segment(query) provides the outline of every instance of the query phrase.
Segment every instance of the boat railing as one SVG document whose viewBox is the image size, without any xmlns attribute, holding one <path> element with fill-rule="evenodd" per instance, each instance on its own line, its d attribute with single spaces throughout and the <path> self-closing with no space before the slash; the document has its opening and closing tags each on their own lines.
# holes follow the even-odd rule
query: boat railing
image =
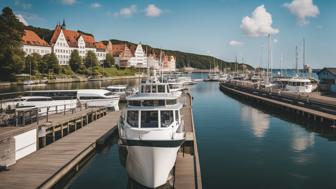
<svg viewBox="0 0 336 189">
<path fill-rule="evenodd" d="M 62 114 L 66 115 L 66 113 L 71 112 L 69 113 L 73 114 L 78 111 L 82 111 L 83 109 L 87 109 L 88 107 L 86 103 L 79 103 L 75 102 L 77 103 L 70 103 L 66 104 L 49 106 L 37 107 L 32 106 L 24 107 L 16 107 L 18 108 L 8 110 L 4 112 L 0 113 L 0 126 L 23 126 L 34 123 L 39 124 L 40 120 L 45 120 L 47 123 L 49 120 L 51 115 L 56 114 Z"/>
</svg>

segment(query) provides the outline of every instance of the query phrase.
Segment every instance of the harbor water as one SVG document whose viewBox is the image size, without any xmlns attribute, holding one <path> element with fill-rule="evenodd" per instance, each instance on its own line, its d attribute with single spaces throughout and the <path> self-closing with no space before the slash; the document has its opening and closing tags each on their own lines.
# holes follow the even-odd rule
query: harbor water
<svg viewBox="0 0 336 189">
<path fill-rule="evenodd" d="M 270 189 L 277 189 L 320 188 L 329 189 L 336 188 L 334 180 L 336 163 L 334 160 L 336 156 L 336 133 L 331 129 L 321 128 L 317 125 L 311 125 L 293 117 L 289 117 L 275 111 L 261 107 L 250 102 L 245 102 L 223 93 L 219 89 L 217 82 L 202 82 L 192 87 L 194 119 L 195 123 L 202 175 L 203 188 L 222 188 L 243 189 L 247 188 Z M 125 169 L 122 165 L 120 150 L 115 140 L 111 140 L 104 148 L 97 150 L 96 154 L 86 163 L 82 169 L 61 187 L 74 189 L 105 188 L 142 188 L 130 180 Z M 103 87 L 105 83 L 95 84 L 88 87 L 95 88 Z M 69 86 L 66 88 L 85 88 L 89 85 L 83 86 Z M 135 85 L 136 81 L 128 81 L 130 83 Z M 201 73 L 193 76 L 200 77 Z"/>
</svg>

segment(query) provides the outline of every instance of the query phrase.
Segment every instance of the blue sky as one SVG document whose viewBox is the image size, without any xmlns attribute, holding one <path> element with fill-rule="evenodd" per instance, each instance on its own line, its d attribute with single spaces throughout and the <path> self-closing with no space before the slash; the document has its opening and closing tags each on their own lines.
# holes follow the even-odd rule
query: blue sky
<svg viewBox="0 0 336 189">
<path fill-rule="evenodd" d="M 212 55 L 225 60 L 232 61 L 237 57 L 245 62 L 254 66 L 266 66 L 267 44 L 267 39 L 264 35 L 268 32 L 273 33 L 273 67 L 280 67 L 280 58 L 283 53 L 283 67 L 294 68 L 295 64 L 295 46 L 298 45 L 300 50 L 300 62 L 302 66 L 302 39 L 306 38 L 306 62 L 316 68 L 327 67 L 336 67 L 336 63 L 333 56 L 336 51 L 335 42 L 336 23 L 333 19 L 336 15 L 336 1 L 332 0 L 227 0 L 114 0 L 0 0 L 0 7 L 9 6 L 13 9 L 15 13 L 20 15 L 31 25 L 52 29 L 58 21 L 66 20 L 67 28 L 89 32 L 95 35 L 96 40 L 117 39 L 139 42 L 162 48 Z M 252 14 L 255 10 L 260 17 L 254 18 Z M 249 17 L 244 25 L 242 19 L 247 16 Z M 268 15 L 272 16 L 270 25 Z"/>
</svg>

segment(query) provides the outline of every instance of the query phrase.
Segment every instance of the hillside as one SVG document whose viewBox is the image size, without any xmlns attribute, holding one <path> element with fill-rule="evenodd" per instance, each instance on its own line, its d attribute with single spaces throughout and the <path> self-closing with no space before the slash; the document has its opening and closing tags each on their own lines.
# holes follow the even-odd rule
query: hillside
<svg viewBox="0 0 336 189">
<path fill-rule="evenodd" d="M 215 65 L 219 67 L 219 69 L 225 68 L 229 68 L 232 70 L 234 70 L 236 66 L 236 63 L 232 62 L 228 62 L 211 56 L 197 54 L 166 49 L 162 49 L 162 52 L 163 51 L 169 55 L 172 55 L 176 57 L 177 68 L 190 67 L 196 68 L 199 69 L 210 69 L 210 63 L 212 68 Z M 49 41 L 51 37 L 52 33 L 52 30 L 38 27 L 30 26 L 26 26 L 26 28 L 35 32 L 43 39 L 47 41 Z M 135 48 L 136 44 L 128 41 L 126 41 L 115 39 L 111 39 L 112 44 L 120 43 L 124 43 L 128 44 L 131 48 Z M 147 47 L 147 51 L 153 53 L 154 51 L 156 55 L 160 53 L 160 49 L 146 45 L 142 45 L 145 50 Z M 249 69 L 249 70 L 254 69 L 253 67 L 247 64 L 238 64 L 238 69 L 244 69 L 242 68 Z M 86 32 L 80 31 L 78 31 L 84 33 Z"/>
</svg>

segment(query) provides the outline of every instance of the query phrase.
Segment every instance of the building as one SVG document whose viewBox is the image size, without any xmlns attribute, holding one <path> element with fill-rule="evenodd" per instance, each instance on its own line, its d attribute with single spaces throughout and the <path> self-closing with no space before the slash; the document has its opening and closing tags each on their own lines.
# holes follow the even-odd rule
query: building
<svg viewBox="0 0 336 189">
<path fill-rule="evenodd" d="M 80 56 L 83 58 L 85 57 L 87 52 L 90 51 L 94 52 L 97 56 L 96 43 L 96 42 L 93 36 L 89 34 L 85 34 L 79 31 L 67 30 L 65 24 L 64 21 L 62 25 L 58 24 L 55 28 L 52 35 L 50 42 L 51 48 L 52 46 L 52 51 L 56 56 L 58 58 L 60 66 L 61 65 L 68 65 L 69 63 L 71 53 L 75 50 L 78 50 Z"/>
<path fill-rule="evenodd" d="M 30 30 L 24 30 L 24 34 L 22 38 L 22 48 L 25 53 L 25 55 L 30 55 L 34 53 L 40 54 L 42 56 L 46 54 L 50 54 L 51 52 L 51 47 L 46 41 L 42 39 L 34 32 Z"/>
<path fill-rule="evenodd" d="M 113 53 L 112 53 L 114 57 L 115 63 L 117 65 L 122 68 L 125 68 L 130 67 L 130 60 L 133 56 L 132 52 L 126 44 L 114 44 L 116 45 L 112 45 Z"/>
<path fill-rule="evenodd" d="M 321 90 L 326 90 L 331 92 L 336 93 L 336 68 L 324 68 L 318 72 L 317 73 L 318 77 L 320 81 L 319 82 L 319 86 Z"/>
<path fill-rule="evenodd" d="M 105 44 L 102 42 L 98 42 L 95 44 L 96 50 L 96 54 L 97 58 L 100 62 L 102 65 L 106 59 L 107 52 L 107 48 Z"/>
<path fill-rule="evenodd" d="M 135 55 L 130 59 L 130 66 L 132 66 L 138 68 L 147 68 L 147 58 L 146 54 L 143 49 L 141 44 L 138 44 L 133 54 Z"/>
</svg>

